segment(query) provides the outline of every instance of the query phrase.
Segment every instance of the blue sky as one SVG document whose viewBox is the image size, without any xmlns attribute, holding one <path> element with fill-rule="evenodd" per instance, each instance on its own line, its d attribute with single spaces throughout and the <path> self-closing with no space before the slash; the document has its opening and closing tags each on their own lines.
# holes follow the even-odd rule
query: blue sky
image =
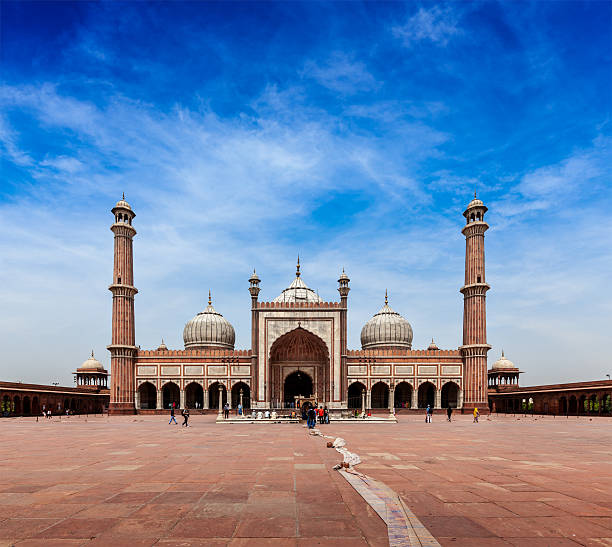
<svg viewBox="0 0 612 547">
<path fill-rule="evenodd" d="M 237 3 L 3 2 L 1 22 L 0 153 L 0 224 L 1 378 L 11 380 L 71 383 L 70 373 L 93 349 L 108 366 L 112 262 L 111 208 L 123 191 L 136 212 L 135 258 L 137 341 L 144 348 L 156 347 L 162 335 L 170 347 L 181 348 L 183 324 L 204 307 L 210 287 L 216 307 L 236 326 L 238 348 L 250 345 L 248 278 L 254 266 L 262 279 L 262 299 L 273 299 L 293 278 L 296 254 L 301 253 L 304 279 L 326 299 L 337 299 L 336 280 L 343 266 L 351 278 L 349 347 L 358 348 L 360 327 L 382 304 L 387 287 L 391 305 L 413 324 L 415 348 L 426 347 L 432 335 L 441 348 L 460 346 L 464 247 L 461 213 L 475 190 L 489 207 L 487 240 L 488 318 L 491 365 L 503 349 L 524 372 L 525 384 L 603 378 L 612 368 L 608 355 L 612 311 L 611 128 L 611 6 L 610 2 L 314 3 Z"/>
</svg>

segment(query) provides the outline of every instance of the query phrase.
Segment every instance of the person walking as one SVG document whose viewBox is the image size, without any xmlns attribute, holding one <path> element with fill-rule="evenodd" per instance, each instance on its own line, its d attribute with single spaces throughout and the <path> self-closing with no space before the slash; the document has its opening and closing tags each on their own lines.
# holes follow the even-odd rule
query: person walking
<svg viewBox="0 0 612 547">
<path fill-rule="evenodd" d="M 426 409 L 426 423 L 432 423 L 432 415 L 433 411 L 431 407 L 431 405 L 428 405 Z"/>
<path fill-rule="evenodd" d="M 475 407 L 473 412 L 474 420 L 473 418 L 473 423 L 478 423 L 479 416 L 479 412 L 477 407 Z"/>
<path fill-rule="evenodd" d="M 175 418 L 175 410 L 174 403 L 173 403 L 170 409 L 170 416 L 169 426 L 173 421 L 175 425 L 177 422 Z"/>
<path fill-rule="evenodd" d="M 225 419 L 229 419 L 229 408 L 230 410 L 229 404 L 230 403 L 226 402 L 223 408 L 224 408 L 224 417 Z"/>
<path fill-rule="evenodd" d="M 308 417 L 308 421 L 307 424 L 309 429 L 314 428 L 316 424 L 316 413 L 313 407 L 310 407 L 307 413 Z"/>
<path fill-rule="evenodd" d="M 190 413 L 188 408 L 184 408 L 182 411 L 183 421 L 182 426 L 188 427 L 188 421 Z"/>
<path fill-rule="evenodd" d="M 451 422 L 452 411 L 452 407 L 449 405 L 447 409 L 447 421 L 450 422 Z"/>
</svg>

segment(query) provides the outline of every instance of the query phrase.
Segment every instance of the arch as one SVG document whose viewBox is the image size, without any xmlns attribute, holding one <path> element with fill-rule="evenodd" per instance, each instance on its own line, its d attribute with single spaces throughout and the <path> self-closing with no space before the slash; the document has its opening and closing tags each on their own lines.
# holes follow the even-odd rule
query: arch
<svg viewBox="0 0 612 547">
<path fill-rule="evenodd" d="M 589 405 L 588 403 L 589 412 L 599 412 L 599 405 L 596 394 L 592 394 L 589 398 Z"/>
<path fill-rule="evenodd" d="M 157 405 L 157 387 L 150 382 L 143 382 L 138 388 L 139 397 L 140 403 L 140 409 L 156 409 Z"/>
<path fill-rule="evenodd" d="M 219 382 L 215 382 L 209 386 L 208 392 L 209 394 L 209 409 L 218 409 L 219 403 L 219 386 L 223 387 L 222 388 L 222 406 L 226 405 L 227 399 L 227 391 L 226 386 Z"/>
<path fill-rule="evenodd" d="M 418 389 L 418 408 L 426 408 L 429 404 L 429 406 L 434 407 L 435 399 L 435 393 L 436 389 L 433 383 L 428 381 L 421 384 Z"/>
<path fill-rule="evenodd" d="M 380 381 L 372 386 L 371 393 L 371 408 L 388 408 L 389 402 L 389 386 L 384 382 Z"/>
<path fill-rule="evenodd" d="M 567 400 L 565 396 L 563 396 L 559 399 L 558 406 L 559 410 L 559 414 L 567 414 L 568 409 L 567 408 Z"/>
<path fill-rule="evenodd" d="M 451 381 L 446 383 L 442 386 L 441 395 L 441 404 L 442 408 L 457 408 L 458 401 L 459 387 L 455 382 Z"/>
<path fill-rule="evenodd" d="M 19 396 L 15 396 L 13 400 L 14 408 L 14 414 L 17 415 L 21 415 L 21 399 Z"/>
<path fill-rule="evenodd" d="M 25 396 L 23 399 L 23 415 L 28 417 L 31 413 L 31 401 L 29 396 Z"/>
<path fill-rule="evenodd" d="M 73 397 L 70 401 L 70 410 L 72 411 L 76 411 L 76 401 Z"/>
<path fill-rule="evenodd" d="M 32 413 L 36 415 L 40 413 L 40 409 L 39 400 L 37 396 L 34 396 L 32 400 L 31 409 L 32 409 Z"/>
<path fill-rule="evenodd" d="M 196 382 L 190 382 L 185 388 L 185 406 L 188 408 L 203 408 L 204 398 L 204 393 L 202 385 Z"/>
<path fill-rule="evenodd" d="M 176 383 L 172 382 L 167 382 L 162 388 L 162 402 L 163 408 L 167 409 L 171 408 L 173 403 L 174 403 L 175 408 L 179 408 L 180 404 L 180 391 L 179 387 Z"/>
<path fill-rule="evenodd" d="M 397 384 L 395 388 L 394 403 L 396 408 L 410 408 L 412 403 L 413 388 L 411 384 L 404 381 Z"/>
<path fill-rule="evenodd" d="M 362 391 L 366 390 L 366 386 L 362 382 L 356 381 L 349 385 L 348 389 L 347 398 L 348 408 L 355 409 L 361 409 L 362 405 Z"/>
<path fill-rule="evenodd" d="M 568 404 L 569 409 L 569 413 L 573 414 L 577 414 L 578 410 L 578 406 L 576 396 L 572 395 L 569 400 L 569 406 Z"/>
<path fill-rule="evenodd" d="M 304 382 L 302 386 L 292 386 L 297 378 L 293 376 L 287 385 L 288 375 L 295 372 L 308 375 L 313 383 L 309 395 L 316 397 L 319 401 L 324 402 L 331 400 L 329 361 L 329 352 L 326 344 L 319 336 L 299 326 L 284 334 L 275 340 L 270 349 L 270 397 L 273 405 L 282 404 L 287 405 L 294 401 L 293 396 L 306 394 L 291 391 L 299 388 L 303 390 L 308 388 L 306 377 L 301 377 Z M 290 390 L 285 392 L 285 386 Z"/>
<path fill-rule="evenodd" d="M 2 400 L 2 404 L 0 408 L 0 411 L 4 414 L 8 414 L 11 410 L 11 400 L 9 396 L 8 395 L 4 395 Z"/>
<path fill-rule="evenodd" d="M 602 410 L 604 413 L 608 413 L 608 414 L 612 412 L 612 396 L 609 394 L 604 394 L 602 401 Z"/>
<path fill-rule="evenodd" d="M 302 371 L 298 370 L 287 375 L 284 381 L 283 391 L 285 407 L 289 406 L 294 403 L 297 396 L 310 397 L 313 395 L 313 381 L 310 375 Z"/>
<path fill-rule="evenodd" d="M 231 392 L 232 408 L 238 408 L 240 401 L 240 390 L 242 390 L 242 403 L 243 409 L 251 408 L 250 401 L 250 387 L 245 383 L 241 381 L 236 383 L 232 387 Z"/>
<path fill-rule="evenodd" d="M 579 399 L 578 410 L 579 413 L 585 413 L 588 411 L 587 404 L 587 400 L 586 395 L 581 395 Z"/>
</svg>

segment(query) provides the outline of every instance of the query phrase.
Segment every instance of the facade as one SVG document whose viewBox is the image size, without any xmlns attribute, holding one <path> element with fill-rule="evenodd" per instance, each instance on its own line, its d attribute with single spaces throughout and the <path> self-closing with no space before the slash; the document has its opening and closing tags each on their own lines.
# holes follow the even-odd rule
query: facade
<svg viewBox="0 0 612 547">
<path fill-rule="evenodd" d="M 461 292 L 464 298 L 463 343 L 459 348 L 439 349 L 433 341 L 426 349 L 412 349 L 413 330 L 408 321 L 390 307 L 386 294 L 384 306 L 364 326 L 361 333 L 362 349 L 355 350 L 347 348 L 347 318 L 350 279 L 343 270 L 338 280 L 339 301 L 325 301 L 303 281 L 298 260 L 295 278 L 283 292 L 271 301 L 259 301 L 260 279 L 254 271 L 249 280 L 251 303 L 251 349 L 235 349 L 234 327 L 214 308 L 210 294 L 207 308 L 186 323 L 183 333 L 184 350 L 169 350 L 163 342 L 157 349 L 141 350 L 135 343 L 134 308 L 133 243 L 136 232 L 132 224 L 135 214 L 124 198 L 113 207 L 114 259 L 113 283 L 109 287 L 113 297 L 111 357 L 110 413 L 131 413 L 166 408 L 174 404 L 182 407 L 218 409 L 227 401 L 233 409 L 241 402 L 246 409 L 290 408 L 298 396 L 310 397 L 334 411 L 365 407 L 373 409 L 417 409 L 430 405 L 436 408 L 451 406 L 468 411 L 474 408 L 487 409 L 487 353 L 490 348 L 486 340 L 486 293 L 490 287 L 485 281 L 484 234 L 489 225 L 483 219 L 488 208 L 475 196 L 464 212 L 465 225 L 462 231 L 466 239 L 465 279 Z"/>
<path fill-rule="evenodd" d="M 523 387 L 519 385 L 519 376 L 521 372 L 512 362 L 507 359 L 502 350 L 502 357 L 496 361 L 488 372 L 489 380 L 489 408 L 492 413 L 513 413 L 532 412 L 536 414 L 568 415 L 612 415 L 612 383 L 610 379 L 606 380 L 544 385 Z"/>
</svg>

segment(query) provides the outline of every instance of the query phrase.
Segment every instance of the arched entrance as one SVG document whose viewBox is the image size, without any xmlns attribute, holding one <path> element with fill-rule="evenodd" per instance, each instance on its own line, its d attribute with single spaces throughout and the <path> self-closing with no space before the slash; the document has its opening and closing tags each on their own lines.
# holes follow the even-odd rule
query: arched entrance
<svg viewBox="0 0 612 547">
<path fill-rule="evenodd" d="M 188 408 L 196 408 L 200 409 L 203 408 L 204 398 L 203 386 L 196 382 L 191 382 L 186 386 L 185 391 L 185 406 Z"/>
<path fill-rule="evenodd" d="M 327 346 L 323 340 L 309 331 L 300 326 L 276 339 L 270 350 L 270 388 L 269 395 L 272 406 L 286 406 L 293 402 L 295 395 L 308 395 L 304 392 L 310 389 L 310 395 L 316 398 L 318 402 L 324 404 L 330 400 L 330 383 L 329 358 Z"/>
<path fill-rule="evenodd" d="M 21 400 L 19 396 L 15 396 L 14 399 L 13 404 L 14 402 L 14 414 L 18 416 L 21 415 Z"/>
<path fill-rule="evenodd" d="M 395 390 L 394 403 L 396 408 L 410 408 L 412 400 L 412 386 L 407 382 L 401 382 L 395 386 Z"/>
<path fill-rule="evenodd" d="M 389 400 L 389 388 L 387 384 L 383 382 L 378 382 L 372 386 L 371 397 L 371 404 L 372 408 L 377 409 L 384 408 L 388 408 Z"/>
<path fill-rule="evenodd" d="M 34 396 L 32 400 L 32 413 L 36 415 L 40 414 L 41 411 L 40 410 L 38 397 L 36 396 Z"/>
<path fill-rule="evenodd" d="M 435 397 L 435 386 L 429 382 L 425 382 L 419 386 L 418 391 L 418 408 L 425 408 L 428 406 L 434 407 Z"/>
<path fill-rule="evenodd" d="M 364 384 L 360 382 L 353 382 L 348 389 L 348 396 L 347 398 L 348 408 L 353 409 L 362 409 L 362 392 L 367 389 Z"/>
<path fill-rule="evenodd" d="M 140 401 L 140 409 L 156 409 L 157 403 L 157 389 L 151 382 L 145 382 L 140 385 L 138 389 Z"/>
<path fill-rule="evenodd" d="M 564 396 L 559 399 L 559 414 L 567 414 L 567 400 Z"/>
<path fill-rule="evenodd" d="M 209 409 L 218 409 L 219 405 L 219 388 L 221 385 L 222 391 L 221 389 L 222 401 L 222 406 L 226 405 L 227 399 L 227 390 L 225 386 L 219 382 L 215 382 L 209 386 L 208 392 L 209 394 Z"/>
<path fill-rule="evenodd" d="M 250 388 L 246 383 L 242 382 L 238 382 L 232 387 L 231 394 L 232 404 L 232 408 L 237 408 L 241 400 L 240 396 L 242 391 L 242 403 L 243 409 L 250 408 Z"/>
<path fill-rule="evenodd" d="M 283 388 L 284 398 L 284 404 L 285 408 L 290 407 L 292 403 L 295 403 L 295 396 L 310 397 L 313 395 L 313 382 L 311 376 L 299 370 L 288 375 L 285 379 Z"/>
<path fill-rule="evenodd" d="M 174 402 L 174 408 L 179 408 L 180 402 L 180 391 L 178 385 L 173 382 L 167 382 L 162 388 L 162 404 L 164 409 L 168 409 L 172 407 Z"/>
<path fill-rule="evenodd" d="M 29 397 L 25 396 L 23 400 L 23 415 L 28 417 L 31 413 L 31 402 Z"/>
<path fill-rule="evenodd" d="M 572 395 L 569 400 L 569 413 L 572 414 L 576 414 L 577 412 L 577 401 L 576 396 Z"/>
<path fill-rule="evenodd" d="M 457 408 L 459 387 L 455 382 L 448 382 L 443 385 L 441 393 L 441 404 L 442 408 L 448 408 L 449 406 L 452 408 Z"/>
</svg>

